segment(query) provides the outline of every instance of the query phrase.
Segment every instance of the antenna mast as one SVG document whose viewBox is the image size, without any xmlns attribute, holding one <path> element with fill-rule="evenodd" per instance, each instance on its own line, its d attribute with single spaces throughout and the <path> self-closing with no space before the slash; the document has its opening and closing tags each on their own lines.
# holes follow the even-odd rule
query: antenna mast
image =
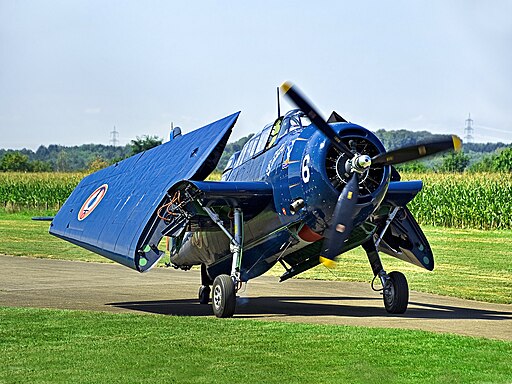
<svg viewBox="0 0 512 384">
<path fill-rule="evenodd" d="M 280 98 L 279 87 L 277 87 L 277 107 L 278 119 L 281 115 L 280 110 Z"/>
<path fill-rule="evenodd" d="M 119 141 L 118 138 L 119 132 L 117 131 L 115 126 L 114 125 L 113 131 L 110 132 L 110 144 L 115 147 L 116 147 Z"/>
<path fill-rule="evenodd" d="M 473 141 L 474 128 L 473 127 L 473 119 L 471 119 L 471 116 L 469 112 L 468 119 L 464 120 L 466 124 L 464 130 L 464 139 L 466 143 L 472 143 Z"/>
</svg>

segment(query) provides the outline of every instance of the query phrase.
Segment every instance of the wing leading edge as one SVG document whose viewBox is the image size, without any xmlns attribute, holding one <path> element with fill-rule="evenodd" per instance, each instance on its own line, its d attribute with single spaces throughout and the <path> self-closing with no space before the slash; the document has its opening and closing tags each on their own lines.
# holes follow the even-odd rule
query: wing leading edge
<svg viewBox="0 0 512 384">
<path fill-rule="evenodd" d="M 92 251 L 124 265 L 137 270 L 147 270 L 156 263 L 161 256 L 161 252 L 154 248 L 148 252 L 147 264 L 141 269 L 138 262 L 141 251 L 138 247 L 141 240 L 152 230 L 148 226 L 172 186 L 183 179 L 204 180 L 216 167 L 240 112 L 238 112 L 229 116 L 142 153 L 138 154 L 109 167 L 85 177 L 75 189 L 55 217 L 50 226 L 51 234 Z"/>
</svg>

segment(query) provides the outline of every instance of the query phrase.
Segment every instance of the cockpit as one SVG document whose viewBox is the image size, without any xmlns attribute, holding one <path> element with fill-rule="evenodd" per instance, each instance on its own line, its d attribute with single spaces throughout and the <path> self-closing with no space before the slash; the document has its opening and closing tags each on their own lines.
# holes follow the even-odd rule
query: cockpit
<svg viewBox="0 0 512 384">
<path fill-rule="evenodd" d="M 243 146 L 242 150 L 233 154 L 229 160 L 222 176 L 222 180 L 227 179 L 232 170 L 250 159 L 257 157 L 262 153 L 276 145 L 280 139 L 289 133 L 309 126 L 311 122 L 307 115 L 299 109 L 295 109 L 288 112 L 283 116 L 278 118 L 272 123 L 265 126 L 262 131 L 256 134 Z"/>
<path fill-rule="evenodd" d="M 278 138 L 282 137 L 288 133 L 298 129 L 302 129 L 312 124 L 309 118 L 303 111 L 296 109 L 290 111 L 286 113 L 282 120 L 282 124 L 281 128 L 279 132 Z"/>
</svg>

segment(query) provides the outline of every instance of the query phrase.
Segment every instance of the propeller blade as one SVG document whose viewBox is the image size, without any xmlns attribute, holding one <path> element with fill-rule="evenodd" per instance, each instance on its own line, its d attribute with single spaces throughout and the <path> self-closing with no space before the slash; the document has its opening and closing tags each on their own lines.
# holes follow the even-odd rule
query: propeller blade
<svg viewBox="0 0 512 384">
<path fill-rule="evenodd" d="M 329 268 L 335 267 L 335 258 L 340 254 L 346 240 L 351 234 L 353 227 L 353 218 L 356 204 L 358 199 L 359 191 L 359 178 L 357 173 L 353 173 L 352 177 L 344 188 L 338 199 L 335 209 L 331 226 L 327 230 L 325 234 L 324 249 L 320 257 L 320 262 Z"/>
<path fill-rule="evenodd" d="M 325 134 L 336 148 L 350 157 L 353 157 L 353 152 L 342 142 L 340 137 L 337 134 L 327 123 L 315 109 L 300 92 L 297 87 L 290 82 L 284 82 L 280 88 L 284 95 L 288 96 L 295 104 L 299 108 L 308 116 L 311 121 L 321 132 Z"/>
<path fill-rule="evenodd" d="M 393 165 L 426 157 L 442 152 L 452 150 L 459 151 L 462 146 L 462 140 L 457 136 L 453 134 L 450 138 L 438 140 L 401 148 L 380 154 L 372 158 L 372 165 Z"/>
</svg>

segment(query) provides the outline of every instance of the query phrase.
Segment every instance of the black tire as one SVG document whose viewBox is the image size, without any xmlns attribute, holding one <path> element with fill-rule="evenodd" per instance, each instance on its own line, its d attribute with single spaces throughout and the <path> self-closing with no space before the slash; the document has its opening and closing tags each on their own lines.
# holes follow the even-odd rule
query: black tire
<svg viewBox="0 0 512 384">
<path fill-rule="evenodd" d="M 235 311 L 236 303 L 236 296 L 234 283 L 232 279 L 229 275 L 218 275 L 214 280 L 213 284 L 212 303 L 213 311 L 216 317 L 223 318 L 232 317 Z"/>
<path fill-rule="evenodd" d="M 401 272 L 393 271 L 389 275 L 391 285 L 388 290 L 384 290 L 383 298 L 385 307 L 387 312 L 393 314 L 402 314 L 406 312 L 408 304 L 409 298 L 409 290 L 407 281 L 405 277 Z"/>
<path fill-rule="evenodd" d="M 205 285 L 204 285 L 200 287 L 198 295 L 200 304 L 208 304 L 210 299 L 211 290 L 209 286 Z"/>
</svg>

